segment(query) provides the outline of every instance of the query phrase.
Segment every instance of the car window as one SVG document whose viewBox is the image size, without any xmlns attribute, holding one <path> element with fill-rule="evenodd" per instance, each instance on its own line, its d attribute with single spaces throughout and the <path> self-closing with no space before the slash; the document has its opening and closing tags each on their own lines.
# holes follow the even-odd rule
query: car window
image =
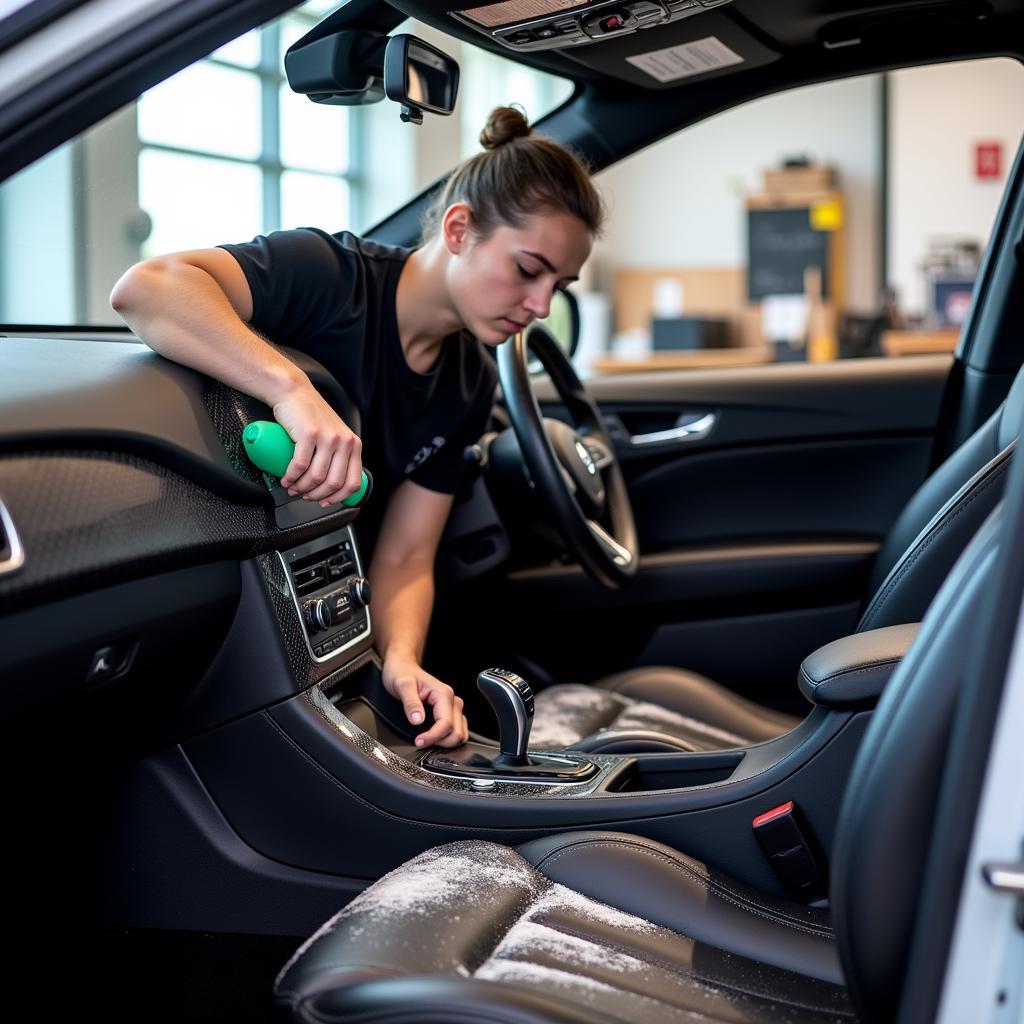
<svg viewBox="0 0 1024 1024">
<path fill-rule="evenodd" d="M 388 100 L 365 108 L 315 104 L 291 91 L 283 77 L 283 52 L 337 4 L 335 0 L 314 0 L 258 30 L 248 32 L 160 84 L 123 109 L 0 185 L 0 323 L 11 325 L 121 325 L 108 303 L 111 286 L 137 260 L 163 253 L 249 239 L 278 228 L 305 226 L 362 232 L 444 174 L 459 156 L 475 152 L 486 115 L 495 106 L 517 101 L 534 121 L 559 105 L 574 91 L 572 82 L 528 69 L 411 21 L 395 30 L 415 33 L 454 55 L 461 65 L 460 99 L 452 118 L 429 117 L 420 128 L 400 123 L 397 107 Z"/>
<path fill-rule="evenodd" d="M 1024 125 L 1024 67 L 1007 58 L 901 70 L 804 87 L 753 101 L 688 128 L 601 173 L 597 179 L 611 211 L 607 229 L 593 256 L 587 288 L 580 295 L 583 328 L 578 363 L 587 372 L 610 372 L 657 367 L 733 366 L 780 360 L 812 360 L 953 350 L 969 305 L 971 291 Z"/>
</svg>

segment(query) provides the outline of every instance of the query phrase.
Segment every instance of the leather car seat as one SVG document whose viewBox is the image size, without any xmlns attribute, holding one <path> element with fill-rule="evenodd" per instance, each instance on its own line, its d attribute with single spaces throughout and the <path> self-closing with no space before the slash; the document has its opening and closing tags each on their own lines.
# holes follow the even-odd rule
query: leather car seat
<svg viewBox="0 0 1024 1024">
<path fill-rule="evenodd" d="M 972 648 L 1003 532 L 1001 507 L 987 520 L 941 587 L 912 647 L 892 678 L 865 734 L 840 810 L 832 857 L 830 912 L 763 894 L 660 842 L 615 832 L 570 833 L 533 840 L 516 849 L 475 838 L 428 850 L 371 885 L 309 939 L 279 974 L 275 997 L 299 1021 L 482 1022 L 517 1024 L 714 1021 L 747 1022 L 885 1021 L 895 1016 L 906 971 L 943 773 L 955 771 L 949 739 L 960 693 L 977 655 Z M 753 841 L 748 836 L 722 836 L 723 844 Z"/>
<path fill-rule="evenodd" d="M 571 747 L 592 752 L 718 749 L 751 745 L 783 734 L 797 725 L 800 718 L 771 710 L 743 698 L 705 676 L 676 667 L 652 666 L 625 670 L 588 685 L 558 684 L 537 693 L 530 747 L 537 749 Z M 920 620 L 956 558 L 1001 497 L 1015 441 L 1024 426 L 1024 368 L 1017 375 L 1005 402 L 971 437 L 928 477 L 904 508 L 887 535 L 875 561 L 868 590 L 869 598 L 856 628 L 856 632 Z"/>
</svg>

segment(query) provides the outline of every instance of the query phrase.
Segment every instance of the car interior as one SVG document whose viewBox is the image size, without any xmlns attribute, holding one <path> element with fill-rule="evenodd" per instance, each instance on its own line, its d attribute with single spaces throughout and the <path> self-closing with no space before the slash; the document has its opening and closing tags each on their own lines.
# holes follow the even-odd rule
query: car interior
<svg viewBox="0 0 1024 1024">
<path fill-rule="evenodd" d="M 424 664 L 463 695 L 473 732 L 460 748 L 419 750 L 400 704 L 383 690 L 367 576 L 372 506 L 328 509 L 294 498 L 247 457 L 242 432 L 274 415 L 258 401 L 154 354 L 124 327 L 0 324 L 0 683 L 6 836 L 3 860 L 16 947 L 13 993 L 44 1019 L 92 1010 L 101 1019 L 457 1022 L 934 1021 L 970 831 L 950 803 L 985 762 L 963 737 L 983 735 L 974 702 L 997 700 L 1011 629 L 992 607 L 1015 556 L 1024 501 L 1013 455 L 1024 426 L 1023 272 L 1024 164 L 1015 159 L 955 351 L 906 359 L 869 358 L 583 377 L 571 359 L 581 328 L 573 298 L 570 353 L 542 324 L 498 347 L 500 387 L 489 430 L 474 447 L 437 559 L 437 597 Z M 290 45 L 285 62 L 291 89 L 327 105 L 384 102 L 409 132 L 430 132 L 458 88 L 444 36 L 570 80 L 574 91 L 540 126 L 602 171 L 686 128 L 760 96 L 864 74 L 987 56 L 1024 60 L 1024 6 L 1017 0 L 914 0 L 885 4 L 815 0 L 464 0 L 348 0 Z M 90 4 L 28 4 L 0 22 L 0 180 L 8 178 L 211 50 L 296 6 L 284 0 L 166 2 L 82 41 L 82 56 L 27 79 L 32 40 Z M 414 245 L 435 184 L 380 221 L 369 234 L 384 243 Z M 338 380 L 305 352 L 285 349 L 357 434 L 361 415 Z M 665 69 L 699 43 L 720 56 L 685 78 Z M 397 34 L 408 17 L 437 31 L 427 43 Z"/>
</svg>

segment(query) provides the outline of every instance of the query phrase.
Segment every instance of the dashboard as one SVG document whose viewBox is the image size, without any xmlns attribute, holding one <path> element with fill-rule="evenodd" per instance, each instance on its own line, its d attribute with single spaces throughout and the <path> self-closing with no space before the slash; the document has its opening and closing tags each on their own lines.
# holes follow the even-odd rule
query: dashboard
<svg viewBox="0 0 1024 1024">
<path fill-rule="evenodd" d="M 130 695 L 137 717 L 162 742 L 281 699 L 328 675 L 372 646 L 369 589 L 354 528 L 358 509 L 328 509 L 290 496 L 249 462 L 242 449 L 241 430 L 254 419 L 272 418 L 264 405 L 157 355 L 123 333 L 55 337 L 43 334 L 0 337 L 0 696 L 6 700 L 5 727 L 46 726 L 56 711 L 109 706 L 114 695 Z M 301 353 L 289 352 L 339 414 L 358 431 L 359 412 L 327 370 Z M 217 674 L 236 673 L 237 685 L 205 685 Z M 223 706 L 223 693 L 232 693 L 237 706 Z M 203 687 L 222 696 L 206 699 Z"/>
</svg>

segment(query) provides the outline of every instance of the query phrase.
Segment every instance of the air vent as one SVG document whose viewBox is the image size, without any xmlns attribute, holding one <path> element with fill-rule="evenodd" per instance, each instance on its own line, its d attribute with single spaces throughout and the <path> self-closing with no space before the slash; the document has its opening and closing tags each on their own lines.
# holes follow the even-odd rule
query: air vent
<svg viewBox="0 0 1024 1024">
<path fill-rule="evenodd" d="M 11 573 L 22 567 L 24 560 L 24 553 L 12 519 L 5 505 L 0 500 L 0 575 Z"/>
</svg>

